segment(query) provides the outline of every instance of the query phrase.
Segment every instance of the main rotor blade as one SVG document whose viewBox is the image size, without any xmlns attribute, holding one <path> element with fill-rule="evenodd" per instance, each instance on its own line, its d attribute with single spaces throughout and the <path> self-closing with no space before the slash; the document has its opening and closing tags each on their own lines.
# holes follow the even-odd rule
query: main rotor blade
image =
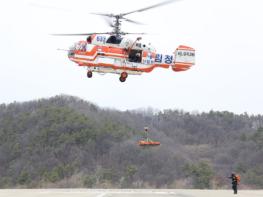
<svg viewBox="0 0 263 197">
<path fill-rule="evenodd" d="M 123 17 L 121 18 L 128 22 L 140 25 L 145 25 L 143 23 L 133 20 L 126 18 Z"/>
<path fill-rule="evenodd" d="M 126 32 L 128 33 L 124 32 L 121 32 L 122 35 L 132 34 L 139 35 L 145 35 L 147 33 L 130 33 Z"/>
<path fill-rule="evenodd" d="M 122 16 L 123 16 L 133 13 L 137 12 L 141 12 L 154 8 L 162 6 L 167 4 L 172 3 L 176 1 L 180 1 L 178 0 L 167 0 L 165 1 L 160 3 L 150 6 L 140 9 L 125 13 L 119 14 Z"/>
<path fill-rule="evenodd" d="M 111 18 L 105 16 L 101 16 L 104 20 L 108 26 L 113 27 L 114 27 L 113 23 Z"/>
<path fill-rule="evenodd" d="M 102 13 L 91 13 L 89 14 L 97 15 L 110 17 L 114 17 L 115 15 L 114 14 Z"/>
<path fill-rule="evenodd" d="M 69 34 L 52 34 L 50 35 L 57 36 L 86 36 L 96 34 L 113 34 L 110 32 L 99 33 L 93 32 L 95 33 L 83 33 Z"/>
</svg>

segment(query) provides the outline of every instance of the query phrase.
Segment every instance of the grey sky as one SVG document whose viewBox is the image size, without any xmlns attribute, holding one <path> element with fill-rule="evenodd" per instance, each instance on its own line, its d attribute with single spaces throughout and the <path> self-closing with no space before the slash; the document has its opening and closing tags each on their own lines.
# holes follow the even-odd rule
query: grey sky
<svg viewBox="0 0 263 197">
<path fill-rule="evenodd" d="M 9 103 L 15 101 L 25 101 L 62 94 L 74 95 L 102 106 L 124 110 L 145 107 L 151 107 L 159 109 L 182 109 L 188 111 L 228 110 L 236 113 L 263 114 L 262 76 L 263 72 L 263 23 L 262 0 L 185 0 L 145 12 L 130 14 L 129 19 L 138 20 L 148 25 L 142 26 L 123 24 L 123 30 L 133 32 L 146 32 L 153 33 L 143 37 L 146 42 L 151 42 L 159 52 L 173 52 L 176 47 L 181 44 L 196 48 L 196 65 L 186 72 L 176 73 L 169 69 L 157 69 L 150 73 L 139 76 L 129 76 L 125 83 L 120 83 L 117 75 L 109 74 L 102 76 L 96 73 L 92 79 L 86 79 L 86 70 L 69 61 L 65 52 L 55 50 L 59 48 L 67 48 L 76 41 L 84 39 L 86 37 L 53 37 L 48 35 L 52 33 L 77 33 L 99 31 L 110 31 L 101 18 L 97 16 L 89 15 L 90 12 L 110 12 L 117 13 L 130 11 L 160 2 L 162 0 L 134 0 L 130 1 L 108 0 L 98 0 L 94 1 L 86 0 L 1 0 L 0 15 L 0 41 L 1 45 L 0 50 L 1 57 L 0 68 L 0 103 Z M 32 3 L 47 5 L 42 8 L 30 5 Z"/>
</svg>

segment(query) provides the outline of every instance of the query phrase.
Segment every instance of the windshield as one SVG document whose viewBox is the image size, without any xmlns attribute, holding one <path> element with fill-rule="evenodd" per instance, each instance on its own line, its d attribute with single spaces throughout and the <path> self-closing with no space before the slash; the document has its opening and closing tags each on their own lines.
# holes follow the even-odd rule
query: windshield
<svg viewBox="0 0 263 197">
<path fill-rule="evenodd" d="M 81 41 L 74 44 L 74 45 L 70 47 L 70 50 L 73 51 L 78 50 L 82 51 L 86 51 L 86 47 L 87 43 L 85 41 Z"/>
</svg>

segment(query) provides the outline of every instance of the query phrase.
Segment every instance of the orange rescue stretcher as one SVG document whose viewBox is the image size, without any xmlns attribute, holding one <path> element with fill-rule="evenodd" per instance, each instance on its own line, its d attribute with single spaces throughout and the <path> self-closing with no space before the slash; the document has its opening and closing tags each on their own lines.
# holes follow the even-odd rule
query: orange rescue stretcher
<svg viewBox="0 0 263 197">
<path fill-rule="evenodd" d="M 140 140 L 138 143 L 138 145 L 143 146 L 159 146 L 160 144 L 160 142 L 147 140 Z"/>
</svg>

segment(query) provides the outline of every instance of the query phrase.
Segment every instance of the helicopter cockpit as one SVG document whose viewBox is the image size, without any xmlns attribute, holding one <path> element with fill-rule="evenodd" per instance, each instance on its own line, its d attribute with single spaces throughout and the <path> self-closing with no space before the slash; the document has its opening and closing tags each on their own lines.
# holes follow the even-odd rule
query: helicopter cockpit
<svg viewBox="0 0 263 197">
<path fill-rule="evenodd" d="M 86 50 L 87 42 L 85 41 L 80 41 L 74 44 L 74 45 L 70 47 L 68 52 L 68 56 L 71 57 L 75 54 L 75 51 L 80 51 L 85 52 Z"/>
<path fill-rule="evenodd" d="M 85 52 L 86 50 L 87 42 L 85 41 L 80 41 L 77 43 L 76 43 L 75 47 L 76 45 L 76 50 L 82 51 Z"/>
</svg>

